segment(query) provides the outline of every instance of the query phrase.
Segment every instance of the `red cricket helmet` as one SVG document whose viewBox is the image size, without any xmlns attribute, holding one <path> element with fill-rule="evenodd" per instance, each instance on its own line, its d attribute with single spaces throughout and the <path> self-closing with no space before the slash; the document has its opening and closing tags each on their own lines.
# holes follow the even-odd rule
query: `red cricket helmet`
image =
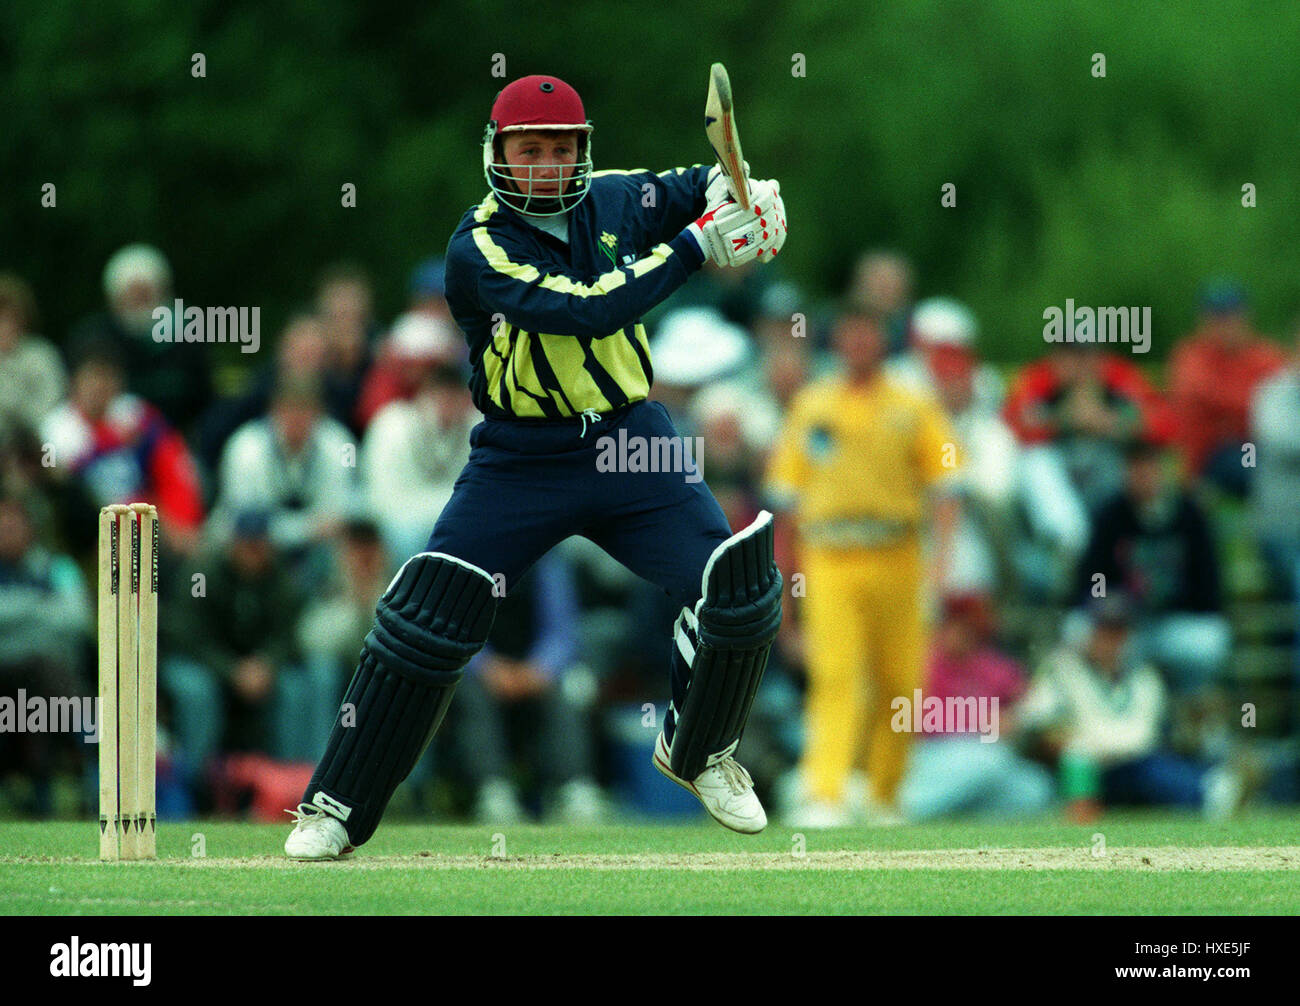
<svg viewBox="0 0 1300 1006">
<path fill-rule="evenodd" d="M 576 90 L 558 78 L 546 75 L 530 75 L 514 81 L 499 92 L 493 105 L 483 142 L 483 164 L 485 177 L 492 191 L 513 209 L 536 216 L 553 216 L 566 212 L 579 204 L 589 191 L 592 169 L 591 146 L 592 125 L 587 119 L 582 101 Z M 525 195 L 497 147 L 497 140 L 501 134 L 529 130 L 576 131 L 579 138 L 579 151 L 573 174 L 564 190 L 557 196 L 539 196 Z M 556 167 L 548 163 L 528 166 L 530 184 L 534 169 Z"/>
</svg>

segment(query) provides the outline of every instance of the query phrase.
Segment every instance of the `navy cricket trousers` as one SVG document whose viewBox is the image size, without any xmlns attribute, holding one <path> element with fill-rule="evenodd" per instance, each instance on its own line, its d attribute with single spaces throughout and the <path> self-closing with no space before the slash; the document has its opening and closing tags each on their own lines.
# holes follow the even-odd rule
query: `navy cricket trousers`
<svg viewBox="0 0 1300 1006">
<path fill-rule="evenodd" d="M 523 421 L 484 420 L 471 431 L 471 455 L 431 535 L 427 550 L 445 553 L 476 565 L 492 576 L 503 575 L 506 592 L 547 551 L 572 534 L 587 537 L 636 574 L 666 591 L 675 601 L 692 609 L 700 594 L 703 569 L 713 550 L 732 534 L 722 510 L 698 473 L 601 471 L 597 467 L 601 437 L 618 438 L 621 427 L 629 438 L 677 438 L 677 433 L 664 405 L 644 400 L 584 424 L 582 419 Z"/>
</svg>

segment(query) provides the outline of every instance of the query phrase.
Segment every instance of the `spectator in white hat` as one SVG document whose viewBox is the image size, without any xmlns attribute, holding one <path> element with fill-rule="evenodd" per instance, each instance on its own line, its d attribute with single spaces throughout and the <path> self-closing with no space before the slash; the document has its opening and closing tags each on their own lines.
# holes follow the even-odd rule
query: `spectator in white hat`
<svg viewBox="0 0 1300 1006">
<path fill-rule="evenodd" d="M 462 358 L 467 358 L 467 346 L 452 323 L 423 312 L 412 311 L 397 318 L 376 359 L 366 375 L 356 409 L 356 419 L 364 428 L 368 426 L 381 409 L 395 400 L 411 401 L 423 383 L 428 370 L 446 363 L 458 364 Z"/>
<path fill-rule="evenodd" d="M 917 303 L 910 316 L 909 349 L 886 363 L 886 373 L 914 390 L 937 394 L 942 373 L 951 371 L 954 361 L 965 357 L 973 361 L 971 405 L 983 412 L 996 412 L 1001 406 L 1003 383 L 995 368 L 978 361 L 974 346 L 979 333 L 977 319 L 967 306 L 952 298 L 936 297 Z"/>
<path fill-rule="evenodd" d="M 73 358 L 86 346 L 110 347 L 125 371 L 127 390 L 154 404 L 169 422 L 187 433 L 209 403 L 211 392 L 207 347 L 202 342 L 158 341 L 153 338 L 156 308 L 173 306 L 172 271 L 164 254 L 150 245 L 132 244 L 117 251 L 107 262 L 102 279 L 107 311 L 83 319 L 74 329 L 70 341 Z"/>
<path fill-rule="evenodd" d="M 692 396 L 707 385 L 736 376 L 753 356 L 751 341 L 745 329 L 728 321 L 714 309 L 693 307 L 675 310 L 665 316 L 651 343 L 651 357 L 654 362 L 654 381 L 650 396 L 668 410 L 681 436 L 693 436 L 689 404 Z"/>
<path fill-rule="evenodd" d="M 887 364 L 889 374 L 914 388 L 934 394 L 943 406 L 969 460 L 960 475 L 964 503 L 962 523 L 957 532 L 947 588 L 949 592 L 989 592 L 1014 573 L 1027 591 L 1064 591 L 1069 570 L 1088 542 L 1088 515 L 1070 485 L 1065 470 L 1041 454 L 1024 451 L 1001 416 L 1002 381 L 993 369 L 980 361 L 975 347 L 979 324 L 968 307 L 951 298 L 932 298 L 918 304 L 912 314 L 912 350 Z"/>
</svg>

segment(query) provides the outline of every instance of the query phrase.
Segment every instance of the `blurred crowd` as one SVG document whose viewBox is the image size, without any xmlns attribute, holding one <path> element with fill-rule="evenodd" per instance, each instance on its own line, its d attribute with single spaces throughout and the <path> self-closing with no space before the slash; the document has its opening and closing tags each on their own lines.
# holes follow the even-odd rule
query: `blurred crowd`
<svg viewBox="0 0 1300 1006">
<path fill-rule="evenodd" d="M 703 439 L 703 475 L 737 530 L 766 508 L 778 511 L 778 560 L 788 585 L 785 620 L 739 756 L 782 815 L 810 827 L 866 820 L 882 824 L 964 813 L 1064 813 L 1083 821 L 1116 804 L 1178 805 L 1221 817 L 1248 798 L 1296 799 L 1292 743 L 1300 732 L 1300 325 L 1280 341 L 1254 331 L 1247 290 L 1228 278 L 1204 284 L 1197 325 L 1151 364 L 1122 345 L 1041 341 L 1027 329 L 1023 365 L 1006 368 L 982 360 L 978 318 L 952 298 L 915 299 L 916 277 L 901 254 L 864 253 L 840 299 L 817 306 L 773 269 L 705 270 L 648 318 L 657 398 L 685 436 Z M 0 275 L 0 695 L 94 695 L 95 513 L 102 505 L 143 500 L 157 505 L 161 526 L 159 815 L 171 817 L 292 805 L 331 728 L 379 595 L 403 560 L 422 549 L 467 457 L 478 414 L 468 395 L 466 346 L 444 303 L 442 263 L 434 258 L 412 269 L 406 308 L 388 325 L 376 317 L 371 279 L 358 266 L 334 266 L 301 294 L 305 305 L 247 357 L 232 345 L 156 341 L 154 312 L 180 295 L 163 252 L 137 244 L 114 253 L 103 270 L 104 309 L 65 332 L 43 335 L 38 306 L 23 277 Z M 648 774 L 650 749 L 667 703 L 672 602 L 582 538 L 571 538 L 507 590 L 488 646 L 472 661 L 443 730 L 404 790 L 409 809 L 503 822 L 541 815 L 593 822 L 622 811 L 664 815 L 689 811 Z M 1257 554 L 1271 598 L 1292 612 L 1277 642 L 1293 654 L 1269 699 L 1273 747 L 1257 741 L 1233 665 L 1236 645 L 1224 569 L 1224 527 Z M 1 806 L 40 816 L 56 812 L 55 779 L 77 779 L 83 810 L 93 803 L 95 762 L 82 738 L 0 731 Z M 997 711 L 996 738 L 938 717 L 918 731 L 896 700 L 916 697 L 955 708 L 987 699 Z"/>
</svg>

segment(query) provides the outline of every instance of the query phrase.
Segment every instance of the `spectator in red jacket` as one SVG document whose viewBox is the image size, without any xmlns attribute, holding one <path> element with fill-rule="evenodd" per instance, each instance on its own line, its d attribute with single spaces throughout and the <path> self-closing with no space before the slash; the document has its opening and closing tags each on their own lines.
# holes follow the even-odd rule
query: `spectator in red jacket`
<svg viewBox="0 0 1300 1006">
<path fill-rule="evenodd" d="M 42 442 L 52 449 L 54 475 L 75 485 L 93 506 L 142 500 L 154 503 L 158 508 L 164 544 L 185 555 L 194 554 L 205 515 L 196 464 L 182 437 L 152 404 L 124 390 L 124 369 L 113 348 L 102 343 L 86 347 L 73 372 L 69 398 L 48 415 L 41 428 Z"/>
<path fill-rule="evenodd" d="M 1286 365 L 1282 348 L 1255 333 L 1251 326 L 1245 290 L 1231 279 L 1208 282 L 1200 294 L 1201 319 L 1198 329 L 1178 342 L 1170 359 L 1169 382 L 1171 399 L 1179 420 L 1179 438 L 1189 470 L 1237 496 L 1246 495 L 1250 470 L 1242 462 L 1242 443 L 1248 438 L 1250 405 L 1256 386 Z"/>
<path fill-rule="evenodd" d="M 432 371 L 440 367 L 455 368 L 467 363 L 465 344 L 453 322 L 440 320 L 429 313 L 412 311 L 398 318 L 384 342 L 377 359 L 366 375 L 356 410 L 356 422 L 363 428 L 368 428 L 373 418 L 391 401 L 411 401 Z"/>
<path fill-rule="evenodd" d="M 1024 446 L 1048 446 L 1064 466 L 1074 486 L 1089 510 L 1094 512 L 1122 488 L 1124 477 L 1124 445 L 1137 436 L 1154 443 L 1170 443 L 1177 429 L 1174 415 L 1139 367 L 1123 357 L 1090 344 L 1064 343 L 1055 346 L 1048 356 L 1024 367 L 1014 380 L 1004 408 L 1004 417 Z"/>
</svg>

